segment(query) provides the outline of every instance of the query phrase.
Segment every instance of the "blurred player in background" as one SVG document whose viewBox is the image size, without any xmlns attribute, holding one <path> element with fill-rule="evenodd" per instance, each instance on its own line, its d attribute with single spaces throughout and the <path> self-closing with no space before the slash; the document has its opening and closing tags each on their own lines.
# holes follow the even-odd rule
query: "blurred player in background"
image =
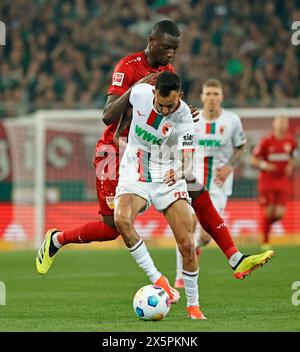
<svg viewBox="0 0 300 352">
<path fill-rule="evenodd" d="M 273 223 L 282 219 L 286 211 L 286 205 L 290 191 L 291 183 L 290 178 L 294 169 L 297 150 L 297 143 L 289 131 L 289 121 L 287 117 L 283 116 L 276 116 L 273 121 L 272 126 L 272 132 L 263 138 L 258 145 L 254 148 L 251 163 L 254 168 L 259 169 L 258 187 L 259 201 L 262 208 L 262 214 L 261 227 L 263 236 L 262 243 L 262 249 L 271 249 L 270 240 L 270 230 Z"/>
<path fill-rule="evenodd" d="M 235 114 L 229 111 L 222 109 L 223 93 L 221 82 L 216 79 L 210 79 L 203 83 L 201 98 L 204 108 L 200 112 L 199 119 L 195 124 L 195 144 L 196 148 L 194 156 L 194 172 L 198 179 L 205 185 L 209 192 L 213 203 L 218 212 L 222 215 L 226 206 L 228 197 L 232 194 L 233 176 L 233 172 L 240 162 L 242 157 L 246 139 L 240 118 Z M 174 287 L 179 288 L 184 288 L 184 281 L 182 278 L 182 257 L 177 247 L 176 250 L 176 277 Z M 201 228 L 199 234 L 195 234 L 195 244 L 199 254 L 199 248 L 208 244 L 211 240 L 210 235 Z M 197 217 L 193 213 L 194 225 L 194 229 L 196 227 Z"/>
</svg>

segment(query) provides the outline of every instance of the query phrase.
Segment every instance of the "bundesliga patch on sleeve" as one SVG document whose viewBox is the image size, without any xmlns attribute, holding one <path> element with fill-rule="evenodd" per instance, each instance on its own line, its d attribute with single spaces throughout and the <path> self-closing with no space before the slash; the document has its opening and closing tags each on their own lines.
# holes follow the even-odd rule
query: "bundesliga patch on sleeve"
<svg viewBox="0 0 300 352">
<path fill-rule="evenodd" d="M 116 72 L 113 75 L 113 80 L 112 85 L 118 86 L 122 86 L 125 74 L 124 73 Z"/>
</svg>

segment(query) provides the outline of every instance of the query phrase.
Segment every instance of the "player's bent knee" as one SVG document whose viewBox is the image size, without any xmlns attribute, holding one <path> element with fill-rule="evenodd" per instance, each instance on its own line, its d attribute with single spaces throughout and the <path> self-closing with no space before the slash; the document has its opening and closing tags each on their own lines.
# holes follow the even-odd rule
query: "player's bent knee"
<svg viewBox="0 0 300 352">
<path fill-rule="evenodd" d="M 114 222 L 117 229 L 121 234 L 123 234 L 127 232 L 131 229 L 133 225 L 130 217 L 120 213 L 115 213 L 115 215 Z"/>
<path fill-rule="evenodd" d="M 178 248 L 182 256 L 186 258 L 191 258 L 191 261 L 194 257 L 195 249 L 193 242 L 188 239 L 189 240 L 185 239 L 184 240 L 178 241 L 177 246 L 178 244 Z"/>
</svg>

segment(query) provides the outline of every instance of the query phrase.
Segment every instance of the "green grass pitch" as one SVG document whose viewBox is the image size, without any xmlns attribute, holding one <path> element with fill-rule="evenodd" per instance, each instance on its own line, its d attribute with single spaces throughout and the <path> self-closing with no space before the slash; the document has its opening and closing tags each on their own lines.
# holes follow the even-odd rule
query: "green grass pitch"
<svg viewBox="0 0 300 352">
<path fill-rule="evenodd" d="M 132 299 L 137 289 L 149 283 L 147 278 L 137 266 L 126 249 L 102 250 L 72 250 L 64 249 L 59 252 L 51 269 L 45 277 L 39 276 L 35 270 L 35 251 L 0 252 L 0 281 L 4 282 L 6 287 L 6 305 L 0 305 L 0 331 L 73 331 L 124 332 L 129 331 L 174 332 L 183 331 L 196 332 L 219 331 L 285 331 L 300 331 L 300 305 L 292 305 L 292 295 L 298 295 L 292 288 L 292 283 L 300 280 L 300 247 L 275 247 L 275 257 L 263 267 L 254 272 L 244 280 L 238 280 L 234 278 L 225 258 L 218 248 L 205 248 L 200 259 L 199 289 L 201 306 L 208 321 L 193 321 L 187 319 L 185 306 L 186 302 L 184 293 L 181 289 L 181 301 L 172 307 L 168 315 L 164 320 L 156 322 L 146 322 L 138 320 L 132 309 Z M 175 249 L 156 249 L 150 248 L 150 252 L 157 266 L 173 283 L 175 272 Z M 243 248 L 245 253 L 254 253 L 259 252 L 256 247 Z M 300 300 L 300 290 L 297 299 Z"/>
</svg>

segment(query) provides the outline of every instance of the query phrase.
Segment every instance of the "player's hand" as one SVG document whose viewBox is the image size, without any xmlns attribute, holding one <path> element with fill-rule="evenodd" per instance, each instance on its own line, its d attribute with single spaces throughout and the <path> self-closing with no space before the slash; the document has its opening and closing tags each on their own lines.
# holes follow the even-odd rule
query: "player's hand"
<svg viewBox="0 0 300 352">
<path fill-rule="evenodd" d="M 276 170 L 276 166 L 273 164 L 264 160 L 263 160 L 259 162 L 259 169 L 264 171 L 271 172 L 275 171 Z"/>
<path fill-rule="evenodd" d="M 214 181 L 219 187 L 222 187 L 229 174 L 233 171 L 233 167 L 229 164 L 228 164 L 216 169 L 216 175 Z"/>
<path fill-rule="evenodd" d="M 175 169 L 171 169 L 167 171 L 165 175 L 163 180 L 165 184 L 168 184 L 166 185 L 171 186 L 175 184 L 178 179 L 178 178 L 174 170 Z"/>
<path fill-rule="evenodd" d="M 191 105 L 189 105 L 190 110 L 193 118 L 193 122 L 195 122 L 199 121 L 199 110 Z"/>
</svg>

